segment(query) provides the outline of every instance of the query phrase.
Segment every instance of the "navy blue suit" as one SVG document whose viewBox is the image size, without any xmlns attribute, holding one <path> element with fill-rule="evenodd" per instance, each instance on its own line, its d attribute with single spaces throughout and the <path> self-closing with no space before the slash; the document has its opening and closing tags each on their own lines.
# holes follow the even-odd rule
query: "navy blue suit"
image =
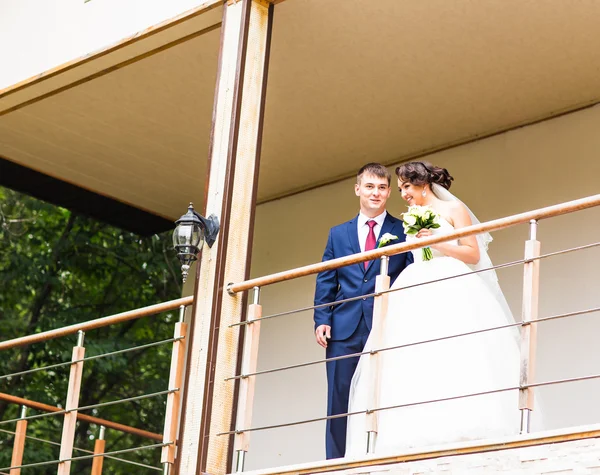
<svg viewBox="0 0 600 475">
<path fill-rule="evenodd" d="M 331 326 L 331 338 L 328 343 L 326 354 L 327 358 L 361 352 L 371 329 L 373 313 L 373 297 L 325 307 L 314 310 L 315 329 L 320 325 L 325 324 Z M 314 304 L 319 305 L 371 293 L 375 291 L 375 279 L 380 271 L 380 260 L 370 261 L 366 271 L 363 263 L 356 264 L 320 273 L 317 278 Z M 350 383 L 358 362 L 358 358 L 348 358 L 327 363 L 328 395 L 327 415 L 347 413 Z M 358 238 L 357 217 L 331 229 L 322 261 L 329 260 L 361 252 Z M 343 457 L 345 453 L 347 418 L 328 419 L 326 434 L 326 454 L 328 459 Z M 388 213 L 379 234 L 381 238 L 386 232 L 398 236 L 398 240 L 393 241 L 389 244 L 397 244 L 405 240 L 402 222 Z M 389 273 L 392 283 L 406 266 L 412 262 L 412 255 L 404 253 L 391 256 L 389 262 Z"/>
</svg>

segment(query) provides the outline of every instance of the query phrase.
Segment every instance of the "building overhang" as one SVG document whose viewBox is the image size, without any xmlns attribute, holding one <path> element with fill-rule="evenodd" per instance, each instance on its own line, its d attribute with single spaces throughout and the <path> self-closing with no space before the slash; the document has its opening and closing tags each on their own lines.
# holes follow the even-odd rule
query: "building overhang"
<svg viewBox="0 0 600 475">
<path fill-rule="evenodd" d="M 516 0 L 480 2 L 463 9 L 463 1 L 407 2 L 385 0 L 365 6 L 343 0 L 328 1 L 286 0 L 275 7 L 258 196 L 259 204 L 351 176 L 368 160 L 392 164 L 595 104 L 600 101 L 600 31 L 597 27 L 600 3 L 549 1 L 542 6 Z M 222 1 L 209 0 L 193 10 L 104 49 L 0 91 L 0 183 L 143 234 L 164 230 L 183 213 L 189 202 L 202 209 L 223 12 Z"/>
</svg>

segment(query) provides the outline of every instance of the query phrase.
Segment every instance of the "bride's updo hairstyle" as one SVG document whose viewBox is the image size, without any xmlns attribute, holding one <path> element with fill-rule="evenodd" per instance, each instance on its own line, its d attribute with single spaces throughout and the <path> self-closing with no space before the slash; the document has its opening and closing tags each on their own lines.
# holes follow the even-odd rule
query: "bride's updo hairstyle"
<svg viewBox="0 0 600 475">
<path fill-rule="evenodd" d="M 449 189 L 454 178 L 449 173 L 447 169 L 435 166 L 427 162 L 408 162 L 396 168 L 395 172 L 399 179 L 404 182 L 408 182 L 414 185 L 421 186 L 428 184 L 430 185 L 435 183 L 447 189 Z"/>
</svg>

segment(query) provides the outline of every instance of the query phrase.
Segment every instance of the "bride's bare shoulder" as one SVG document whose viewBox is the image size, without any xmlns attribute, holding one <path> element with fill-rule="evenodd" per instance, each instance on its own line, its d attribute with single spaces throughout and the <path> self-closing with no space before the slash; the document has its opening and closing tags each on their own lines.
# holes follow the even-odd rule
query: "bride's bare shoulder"
<svg viewBox="0 0 600 475">
<path fill-rule="evenodd" d="M 462 227 L 472 224 L 469 212 L 465 205 L 459 201 L 452 201 L 446 203 L 448 207 L 447 211 L 453 222 L 452 225 L 458 225 Z"/>
</svg>

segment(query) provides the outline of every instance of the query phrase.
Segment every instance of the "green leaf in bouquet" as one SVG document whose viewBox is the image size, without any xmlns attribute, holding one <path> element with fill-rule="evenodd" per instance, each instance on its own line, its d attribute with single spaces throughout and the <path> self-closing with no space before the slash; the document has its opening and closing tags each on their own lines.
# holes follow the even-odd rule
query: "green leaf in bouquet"
<svg viewBox="0 0 600 475">
<path fill-rule="evenodd" d="M 440 227 L 440 224 L 439 223 L 435 223 L 430 226 L 431 229 L 436 229 Z"/>
</svg>

